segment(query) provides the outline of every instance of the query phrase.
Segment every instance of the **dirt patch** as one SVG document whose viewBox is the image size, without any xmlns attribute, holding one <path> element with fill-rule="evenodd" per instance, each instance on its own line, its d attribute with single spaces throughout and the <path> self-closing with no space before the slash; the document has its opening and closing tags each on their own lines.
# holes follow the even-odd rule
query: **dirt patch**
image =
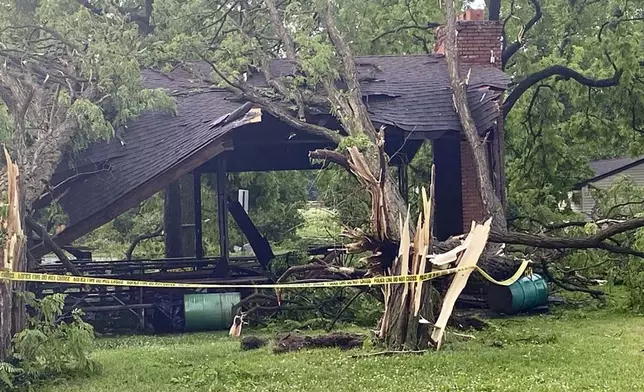
<svg viewBox="0 0 644 392">
<path fill-rule="evenodd" d="M 266 345 L 267 344 L 267 340 L 254 336 L 248 336 L 241 339 L 241 350 L 247 351 L 248 350 L 253 350 L 258 349 Z"/>
<path fill-rule="evenodd" d="M 358 334 L 344 333 L 333 333 L 324 335 L 312 336 L 303 335 L 298 333 L 288 333 L 283 335 L 278 336 L 274 350 L 276 354 L 301 350 L 301 349 L 326 348 L 336 347 L 345 350 L 362 347 L 365 340 L 366 336 Z"/>
</svg>

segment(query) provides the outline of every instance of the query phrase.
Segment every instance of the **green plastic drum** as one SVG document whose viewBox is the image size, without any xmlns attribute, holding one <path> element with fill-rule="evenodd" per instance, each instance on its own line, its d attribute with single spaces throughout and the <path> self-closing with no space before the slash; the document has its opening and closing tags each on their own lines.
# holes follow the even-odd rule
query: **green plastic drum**
<svg viewBox="0 0 644 392">
<path fill-rule="evenodd" d="M 537 274 L 533 274 L 529 277 L 523 277 L 510 286 L 502 286 L 492 285 L 489 290 L 488 297 L 488 304 L 493 311 L 506 314 L 514 314 L 547 304 L 548 302 L 548 288 L 547 283 L 544 278 Z"/>
<path fill-rule="evenodd" d="M 184 329 L 186 332 L 193 331 L 216 330 L 225 330 L 231 327 L 233 319 L 232 307 L 240 301 L 240 293 L 236 292 L 231 292 L 227 293 L 184 294 L 184 314 L 185 322 Z"/>
</svg>

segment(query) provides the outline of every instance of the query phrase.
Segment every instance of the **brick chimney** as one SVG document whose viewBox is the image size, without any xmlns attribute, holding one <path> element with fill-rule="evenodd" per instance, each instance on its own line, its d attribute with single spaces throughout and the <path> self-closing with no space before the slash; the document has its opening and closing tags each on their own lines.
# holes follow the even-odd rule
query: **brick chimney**
<svg viewBox="0 0 644 392">
<path fill-rule="evenodd" d="M 497 21 L 485 20 L 485 11 L 481 9 L 467 9 L 465 13 L 458 17 L 457 28 L 457 48 L 461 65 L 484 65 L 501 68 L 502 33 L 502 25 Z M 479 189 L 473 154 L 468 142 L 463 137 L 460 142 L 460 148 L 456 147 L 445 148 L 453 153 L 460 149 L 460 168 L 462 207 L 462 231 L 468 233 L 472 221 L 482 221 L 484 217 L 483 206 Z M 492 139 L 488 141 L 488 158 L 490 162 L 493 184 L 500 198 L 504 202 L 504 186 L 502 182 L 504 177 L 503 160 L 503 117 L 499 115 L 497 126 L 493 131 Z M 433 51 L 438 54 L 444 54 L 445 27 L 441 25 L 436 32 L 436 43 Z M 442 148 L 447 147 L 445 142 L 434 143 L 435 148 Z M 440 171 L 438 162 L 435 170 Z M 437 181 L 440 174 L 437 172 Z M 454 175 L 457 173 L 448 173 Z"/>
<path fill-rule="evenodd" d="M 459 57 L 462 64 L 472 64 L 491 65 L 501 68 L 502 33 L 502 25 L 497 21 L 493 21 L 485 20 L 485 11 L 481 9 L 472 9 L 468 8 L 464 13 L 458 17 L 457 28 L 457 48 L 459 53 Z M 444 54 L 444 48 L 445 28 L 442 26 L 436 30 L 436 43 L 434 47 L 434 52 L 438 54 Z"/>
</svg>

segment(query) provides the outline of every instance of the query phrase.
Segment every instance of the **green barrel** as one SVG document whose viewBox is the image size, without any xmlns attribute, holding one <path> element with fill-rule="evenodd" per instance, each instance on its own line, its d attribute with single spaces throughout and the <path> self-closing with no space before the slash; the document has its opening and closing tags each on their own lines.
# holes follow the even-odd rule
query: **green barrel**
<svg viewBox="0 0 644 392">
<path fill-rule="evenodd" d="M 184 318 L 185 320 L 184 331 L 223 330 L 230 328 L 233 318 L 232 307 L 240 301 L 240 292 L 228 292 L 226 293 L 188 294 L 184 294 Z"/>
<path fill-rule="evenodd" d="M 509 286 L 504 286 L 492 285 L 489 290 L 488 295 L 488 304 L 493 311 L 506 314 L 514 314 L 547 304 L 548 300 L 548 288 L 547 283 L 544 278 L 537 274 L 531 274 L 533 275 L 524 277 Z"/>
</svg>

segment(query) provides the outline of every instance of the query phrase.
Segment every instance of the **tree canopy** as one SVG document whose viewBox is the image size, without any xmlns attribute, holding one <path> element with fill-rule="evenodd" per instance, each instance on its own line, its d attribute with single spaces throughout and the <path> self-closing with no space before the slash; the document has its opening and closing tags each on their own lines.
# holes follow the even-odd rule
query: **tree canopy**
<svg viewBox="0 0 644 392">
<path fill-rule="evenodd" d="M 33 201 L 51 184 L 47 183 L 62 154 L 72 153 L 101 138 L 118 137 L 128 120 L 149 109 L 173 110 L 172 100 L 161 92 L 141 89 L 139 68 L 152 67 L 167 70 L 187 61 L 208 61 L 214 66 L 213 78 L 223 86 L 235 88 L 245 73 L 261 73 L 271 58 L 298 58 L 299 76 L 271 81 L 270 89 L 254 90 L 252 97 L 307 131 L 338 139 L 331 133 L 301 121 L 307 110 L 320 104 L 314 90 L 343 73 L 344 62 L 327 24 L 331 20 L 353 54 L 404 54 L 432 52 L 435 27 L 444 22 L 439 0 L 379 0 L 330 2 L 273 1 L 131 0 L 116 3 L 108 0 L 14 0 L 0 3 L 0 57 L 3 62 L 0 93 L 0 135 L 24 167 L 27 201 Z M 589 174 L 587 163 L 592 159 L 642 154 L 644 75 L 640 43 L 644 34 L 644 13 L 636 1 L 556 0 L 492 0 L 489 6 L 500 4 L 500 20 L 505 30 L 503 68 L 514 79 L 505 101 L 506 165 L 511 216 L 553 216 L 573 183 Z M 332 108 L 351 108 L 348 97 L 340 93 Z M 424 175 L 419 181 L 428 181 L 427 174 L 413 165 L 410 173 Z M 360 134 L 354 134 L 349 144 L 359 144 Z"/>
</svg>

